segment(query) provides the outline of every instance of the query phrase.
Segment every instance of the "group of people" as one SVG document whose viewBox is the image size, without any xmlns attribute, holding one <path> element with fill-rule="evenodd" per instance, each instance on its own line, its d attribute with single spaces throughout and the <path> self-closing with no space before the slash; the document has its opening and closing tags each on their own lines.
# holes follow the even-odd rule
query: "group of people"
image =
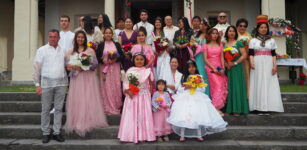
<svg viewBox="0 0 307 150">
<path fill-rule="evenodd" d="M 212 28 L 207 19 L 197 16 L 193 17 L 190 28 L 188 19 L 184 17 L 178 18 L 178 27 L 173 25 L 171 16 L 167 16 L 163 19 L 159 17 L 156 18 L 153 25 L 148 22 L 148 14 L 147 10 L 140 10 L 140 23 L 134 24 L 131 18 L 120 19 L 117 24 L 118 29 L 113 28 L 106 13 L 98 16 L 98 26 L 94 25 L 90 16 L 80 16 L 80 27 L 72 33 L 69 28 L 70 19 L 67 15 L 60 16 L 60 23 L 61 31 L 53 29 L 48 32 L 49 43 L 36 50 L 33 77 L 37 94 L 41 95 L 42 110 L 41 117 L 41 126 L 43 134 L 42 143 L 48 143 L 51 137 L 50 124 L 50 111 L 54 100 L 53 138 L 60 142 L 64 141 L 61 131 L 62 115 L 62 110 L 68 86 L 68 91 L 66 103 L 66 122 L 63 129 L 68 133 L 74 132 L 82 136 L 95 128 L 103 128 L 108 126 L 106 115 L 121 115 L 118 137 L 120 141 L 136 143 L 146 141 L 169 141 L 168 135 L 174 132 L 180 136 L 180 141 L 184 141 L 188 138 L 195 138 L 200 141 L 204 140 L 202 136 L 225 131 L 228 123 L 223 120 L 223 115 L 240 115 L 255 111 L 260 115 L 267 115 L 271 112 L 284 112 L 277 75 L 276 56 L 276 44 L 269 34 L 269 26 L 267 22 L 267 16 L 261 14 L 257 18 L 256 37 L 252 38 L 247 31 L 248 21 L 240 18 L 234 26 L 227 23 L 227 14 L 222 12 L 217 16 L 218 24 Z M 158 40 L 165 40 L 166 44 L 162 47 Z"/>
</svg>

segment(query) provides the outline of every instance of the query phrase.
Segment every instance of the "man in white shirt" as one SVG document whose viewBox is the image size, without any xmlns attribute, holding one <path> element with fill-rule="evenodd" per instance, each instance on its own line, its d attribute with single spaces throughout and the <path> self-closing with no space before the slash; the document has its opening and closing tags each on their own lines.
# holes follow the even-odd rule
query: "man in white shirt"
<svg viewBox="0 0 307 150">
<path fill-rule="evenodd" d="M 174 35 L 177 30 L 179 30 L 179 28 L 173 25 L 172 18 L 171 16 L 166 16 L 164 19 L 164 21 L 166 25 L 163 29 L 164 35 L 165 33 L 166 39 L 167 37 L 170 43 L 170 48 L 174 48 L 173 41 Z"/>
<path fill-rule="evenodd" d="M 154 29 L 154 26 L 148 22 L 148 11 L 144 9 L 143 8 L 140 12 L 140 17 L 141 21 L 135 25 L 134 24 L 133 30 L 138 30 L 141 26 L 145 28 L 147 32 L 147 36 L 146 43 L 150 45 L 154 42 L 153 41 L 152 36 L 150 36 Z"/>
<path fill-rule="evenodd" d="M 61 47 L 62 48 L 66 51 L 71 50 L 73 49 L 74 43 L 73 44 L 75 34 L 74 33 L 70 31 L 69 27 L 70 21 L 70 17 L 66 15 L 64 15 L 60 17 L 60 25 L 61 29 L 60 36 L 59 44 Z"/>
<path fill-rule="evenodd" d="M 41 47 L 37 50 L 34 62 L 34 69 L 33 78 L 36 88 L 36 93 L 41 96 L 42 111 L 41 114 L 41 127 L 43 134 L 42 142 L 47 144 L 50 140 L 50 131 L 49 127 L 50 123 L 50 110 L 53 100 L 54 102 L 54 109 L 55 107 L 53 126 L 53 139 L 59 142 L 63 142 L 65 141 L 60 132 L 62 123 L 62 110 L 64 103 L 68 82 L 67 75 L 65 68 L 65 52 L 58 43 L 60 39 L 60 35 L 58 30 L 53 29 L 48 32 L 49 43 Z"/>
<path fill-rule="evenodd" d="M 227 14 L 225 12 L 221 12 L 221 14 L 220 12 L 217 18 L 218 22 L 218 24 L 213 28 L 216 28 L 219 32 L 221 37 L 223 37 L 222 39 L 224 39 L 224 36 L 226 30 L 229 25 L 230 27 L 230 24 L 226 22 L 228 21 Z"/>
</svg>

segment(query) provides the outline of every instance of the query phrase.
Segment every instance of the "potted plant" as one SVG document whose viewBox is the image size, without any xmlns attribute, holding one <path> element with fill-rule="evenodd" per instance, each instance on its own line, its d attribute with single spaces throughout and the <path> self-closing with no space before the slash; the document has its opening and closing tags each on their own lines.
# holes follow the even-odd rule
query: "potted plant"
<svg viewBox="0 0 307 150">
<path fill-rule="evenodd" d="M 299 75 L 299 85 L 303 86 L 305 82 L 306 78 L 306 76 L 302 71 Z"/>
</svg>

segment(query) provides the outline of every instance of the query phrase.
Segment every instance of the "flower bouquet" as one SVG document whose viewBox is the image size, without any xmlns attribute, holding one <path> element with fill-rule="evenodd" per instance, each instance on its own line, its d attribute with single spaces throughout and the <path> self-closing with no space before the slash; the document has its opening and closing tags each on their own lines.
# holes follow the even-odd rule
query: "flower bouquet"
<svg viewBox="0 0 307 150">
<path fill-rule="evenodd" d="M 138 75 L 135 73 L 129 73 L 127 77 L 128 77 L 129 85 L 129 91 L 133 93 L 135 95 L 137 95 L 139 93 L 140 89 L 139 84 L 140 84 L 137 77 Z"/>
<path fill-rule="evenodd" d="M 108 52 L 107 55 L 108 58 L 107 59 L 112 61 L 118 58 L 119 56 L 119 55 L 116 51 L 112 50 Z M 102 71 L 103 73 L 107 73 L 109 68 L 109 65 L 106 65 Z"/>
<path fill-rule="evenodd" d="M 169 47 L 169 40 L 167 38 L 159 36 L 156 36 L 154 40 L 154 45 L 157 53 L 161 52 L 165 50 Z"/>
<path fill-rule="evenodd" d="M 232 62 L 236 57 L 240 55 L 238 49 L 234 47 L 228 47 L 224 49 L 224 57 L 227 62 Z"/>
<path fill-rule="evenodd" d="M 98 49 L 97 48 L 97 44 L 91 41 L 87 43 L 87 46 L 93 49 L 94 50 Z"/>
<path fill-rule="evenodd" d="M 127 43 L 129 44 L 123 44 L 122 47 L 124 51 L 124 52 L 129 53 L 130 52 L 132 47 L 133 47 L 133 44 L 131 43 Z"/>
<path fill-rule="evenodd" d="M 202 76 L 198 75 L 195 75 L 188 77 L 187 82 L 184 82 L 183 85 L 189 85 L 193 88 L 190 89 L 190 93 L 191 95 L 195 93 L 196 88 L 200 88 L 205 87 L 208 85 L 205 83 L 203 83 L 203 79 Z"/>
<path fill-rule="evenodd" d="M 304 86 L 305 81 L 307 76 L 302 72 L 299 74 L 299 85 Z"/>
<path fill-rule="evenodd" d="M 156 98 L 156 100 L 158 103 L 160 107 L 165 108 L 167 107 L 166 103 L 163 97 L 161 96 L 160 96 Z M 170 109 L 168 108 L 165 110 L 168 112 L 170 112 Z"/>
<path fill-rule="evenodd" d="M 75 66 L 81 67 L 81 69 L 85 71 L 90 70 L 91 63 L 92 59 L 92 56 L 85 53 L 75 53 L 75 54 L 71 56 L 69 61 L 68 64 Z M 69 76 L 73 77 L 77 75 L 78 73 L 78 71 L 74 70 L 72 71 L 71 71 Z"/>
</svg>

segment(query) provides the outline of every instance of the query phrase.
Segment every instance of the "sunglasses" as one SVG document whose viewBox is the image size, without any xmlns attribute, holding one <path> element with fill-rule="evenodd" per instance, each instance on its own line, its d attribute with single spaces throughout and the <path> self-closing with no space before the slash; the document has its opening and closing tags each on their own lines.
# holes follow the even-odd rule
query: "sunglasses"
<svg viewBox="0 0 307 150">
<path fill-rule="evenodd" d="M 240 28 L 247 28 L 247 26 L 245 25 L 239 25 Z"/>
<path fill-rule="evenodd" d="M 219 18 L 226 18 L 226 16 L 219 16 Z"/>
</svg>

